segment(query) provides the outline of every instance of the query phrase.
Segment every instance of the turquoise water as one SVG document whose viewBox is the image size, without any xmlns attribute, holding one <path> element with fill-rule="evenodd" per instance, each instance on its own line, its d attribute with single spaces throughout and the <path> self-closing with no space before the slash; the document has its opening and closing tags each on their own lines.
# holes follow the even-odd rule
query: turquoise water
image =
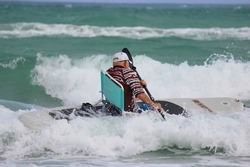
<svg viewBox="0 0 250 167">
<path fill-rule="evenodd" d="M 99 71 L 107 69 L 111 64 L 111 55 L 125 47 L 129 48 L 134 57 L 135 64 L 140 74 L 148 83 L 149 90 L 156 99 L 188 97 L 231 97 L 249 101 L 250 97 L 250 21 L 250 6 L 244 5 L 156 5 L 70 4 L 46 4 L 6 3 L 0 2 L 0 100 L 1 121 L 5 123 L 0 126 L 0 157 L 4 166 L 32 164 L 38 166 L 53 166 L 53 164 L 77 166 L 78 164 L 92 166 L 96 165 L 111 166 L 123 165 L 127 166 L 179 166 L 249 166 L 249 159 L 250 153 L 248 113 L 215 117 L 202 114 L 189 120 L 172 118 L 168 123 L 160 124 L 146 118 L 125 121 L 121 131 L 110 127 L 108 120 L 85 120 L 85 124 L 78 120 L 69 125 L 62 123 L 62 129 L 57 129 L 56 125 L 50 129 L 46 129 L 38 134 L 30 132 L 22 126 L 13 112 L 20 105 L 21 112 L 30 111 L 30 105 L 48 107 L 78 105 L 85 101 L 94 102 L 100 99 L 100 91 Z M 136 121 L 146 122 L 157 130 L 156 132 L 141 133 L 140 125 Z M 88 133 L 75 133 L 86 126 L 95 131 L 96 127 L 104 125 L 103 129 L 99 131 L 103 135 Z M 193 135 L 200 134 L 200 140 L 190 136 L 180 136 L 180 133 Z M 191 128 L 184 131 L 174 127 L 187 125 Z M 220 129 L 220 132 L 208 131 L 203 134 L 204 128 L 209 129 Z M 116 143 L 114 147 L 111 143 L 106 142 L 103 148 L 102 140 L 109 140 Z M 6 109 L 7 100 L 15 109 Z M 170 132 L 161 131 L 169 126 L 174 129 Z M 152 133 L 160 138 L 160 142 L 154 137 L 147 139 Z M 135 130 L 130 131 L 129 124 L 135 125 Z M 243 129 L 237 133 L 234 130 L 235 126 Z M 138 139 L 148 143 L 153 140 L 151 144 L 141 144 Z M 24 151 L 15 151 L 15 146 Z M 88 140 L 98 140 L 96 144 Z M 72 135 L 70 139 L 64 134 Z M 78 138 L 89 138 L 83 141 Z M 51 143 L 49 139 L 57 141 Z M 39 145 L 31 140 L 38 141 Z M 214 151 L 217 146 L 219 151 Z M 27 105 L 26 110 L 22 107 Z M 119 121 L 115 119 L 112 123 Z M 61 150 L 56 147 L 65 148 Z M 227 133 L 228 129 L 233 129 Z"/>
<path fill-rule="evenodd" d="M 0 9 L 0 33 L 1 77 L 0 98 L 38 104 L 48 106 L 54 106 L 59 104 L 60 100 L 47 96 L 42 88 L 31 84 L 32 78 L 30 74 L 36 63 L 37 53 L 50 57 L 62 55 L 66 55 L 73 60 L 96 55 L 103 55 L 110 56 L 115 52 L 124 47 L 128 47 L 134 55 L 144 55 L 162 63 L 168 63 L 177 65 L 181 63 L 186 62 L 191 65 L 202 65 L 211 57 L 227 57 L 224 59 L 233 59 L 237 61 L 248 62 L 250 59 L 250 47 L 249 49 L 250 31 L 249 24 L 250 10 L 250 6 L 203 6 L 195 5 L 191 6 L 183 5 L 95 5 L 87 4 L 83 5 L 75 4 L 71 5 L 63 4 L 17 4 L 1 3 Z M 15 64 L 15 69 L 11 68 L 7 65 L 12 65 Z"/>
</svg>

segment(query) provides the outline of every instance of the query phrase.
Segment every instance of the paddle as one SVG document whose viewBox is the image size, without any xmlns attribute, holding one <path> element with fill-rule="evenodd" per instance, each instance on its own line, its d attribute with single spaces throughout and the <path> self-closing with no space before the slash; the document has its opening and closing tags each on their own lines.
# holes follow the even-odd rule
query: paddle
<svg viewBox="0 0 250 167">
<path fill-rule="evenodd" d="M 122 51 L 123 52 L 127 54 L 130 61 L 129 60 L 129 65 L 131 69 L 132 69 L 136 72 L 138 77 L 140 80 L 141 81 L 142 79 L 139 74 L 137 70 L 136 69 L 136 68 L 133 63 L 133 59 L 131 54 L 129 50 L 127 48 L 123 48 Z M 145 84 L 143 87 L 151 100 L 154 101 L 155 101 L 153 97 L 146 86 Z M 165 116 L 164 115 L 161 111 L 160 109 L 158 110 L 164 120 L 165 120 Z"/>
</svg>

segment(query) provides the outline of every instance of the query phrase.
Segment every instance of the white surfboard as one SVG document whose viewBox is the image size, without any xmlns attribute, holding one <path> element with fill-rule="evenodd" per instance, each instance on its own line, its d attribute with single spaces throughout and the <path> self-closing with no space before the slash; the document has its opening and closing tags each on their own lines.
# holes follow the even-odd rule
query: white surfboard
<svg viewBox="0 0 250 167">
<path fill-rule="evenodd" d="M 243 111 L 244 109 L 244 105 L 240 100 L 232 98 L 224 97 L 218 97 L 216 98 L 177 98 L 165 99 L 165 100 L 173 103 L 178 105 L 182 107 L 187 111 L 199 111 L 218 112 L 236 112 Z"/>
<path fill-rule="evenodd" d="M 46 109 L 39 111 L 28 112 L 21 115 L 20 115 L 18 119 L 22 122 L 24 126 L 30 129 L 37 130 L 42 129 L 49 126 L 55 121 L 57 121 L 48 113 L 51 112 L 61 110 L 65 108 L 66 107 L 58 107 L 56 108 Z"/>
<path fill-rule="evenodd" d="M 52 122 L 55 121 L 49 114 L 49 111 L 45 110 L 46 111 L 38 111 L 28 112 L 23 114 L 19 116 L 19 120 L 23 123 L 24 126 L 30 129 L 41 129 L 47 126 L 51 125 Z"/>
</svg>

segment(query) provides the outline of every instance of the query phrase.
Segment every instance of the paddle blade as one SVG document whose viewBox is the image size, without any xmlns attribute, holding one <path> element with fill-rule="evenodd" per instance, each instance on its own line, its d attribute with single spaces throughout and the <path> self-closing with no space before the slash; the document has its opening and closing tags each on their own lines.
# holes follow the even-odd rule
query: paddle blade
<svg viewBox="0 0 250 167">
<path fill-rule="evenodd" d="M 185 114 L 186 110 L 185 112 L 185 109 L 178 105 L 167 101 L 160 100 L 156 100 L 156 102 L 161 104 L 161 106 L 166 113 L 171 114 L 177 115 L 181 115 Z"/>
<path fill-rule="evenodd" d="M 161 110 L 158 110 L 158 111 L 162 117 L 164 119 L 162 120 L 166 120 L 165 116 Z"/>
<path fill-rule="evenodd" d="M 131 68 L 135 67 L 133 65 L 133 59 L 131 54 L 129 50 L 127 49 L 129 48 L 124 48 L 123 47 L 122 52 L 126 53 L 129 59 L 130 67 Z"/>
</svg>

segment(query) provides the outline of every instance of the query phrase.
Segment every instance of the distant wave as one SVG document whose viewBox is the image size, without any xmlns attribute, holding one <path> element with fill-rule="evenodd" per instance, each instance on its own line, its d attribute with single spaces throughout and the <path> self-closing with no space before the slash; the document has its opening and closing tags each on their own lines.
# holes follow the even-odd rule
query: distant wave
<svg viewBox="0 0 250 167">
<path fill-rule="evenodd" d="M 13 111 L 24 110 L 29 110 L 44 109 L 40 106 L 32 104 L 28 104 L 16 101 L 1 99 L 0 100 L 0 107 L 1 105 Z"/>
<path fill-rule="evenodd" d="M 18 57 L 12 60 L 7 63 L 4 63 L 0 62 L 0 67 L 4 68 L 15 69 L 19 63 L 23 63 L 27 60 L 26 59 L 22 57 Z"/>
<path fill-rule="evenodd" d="M 86 25 L 57 24 L 31 23 L 14 23 L 10 24 L 0 24 L 0 38 L 26 38 L 44 36 L 65 36 L 86 38 L 97 37 L 118 37 L 136 39 L 158 38 L 169 37 L 174 37 L 186 39 L 199 40 L 222 40 L 227 39 L 246 40 L 250 40 L 250 27 L 230 28 L 221 28 L 217 27 L 209 28 L 174 28 L 166 29 L 160 28 L 140 27 L 102 27 Z"/>
</svg>

